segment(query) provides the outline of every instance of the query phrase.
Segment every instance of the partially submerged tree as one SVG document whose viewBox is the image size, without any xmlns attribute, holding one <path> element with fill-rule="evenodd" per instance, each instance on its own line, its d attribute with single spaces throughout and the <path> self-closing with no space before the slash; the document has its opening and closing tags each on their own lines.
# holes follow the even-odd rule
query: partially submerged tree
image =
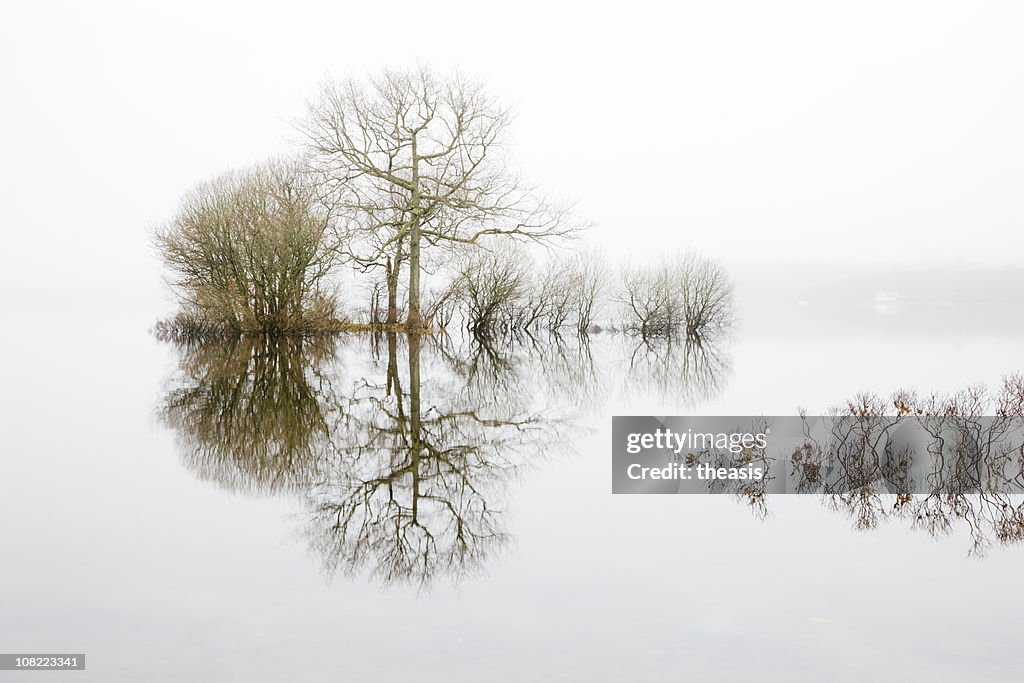
<svg viewBox="0 0 1024 683">
<path fill-rule="evenodd" d="M 635 267 L 630 265 L 622 270 L 622 291 L 619 296 L 628 321 L 628 329 L 638 331 L 643 338 L 654 336 L 670 336 L 682 323 L 682 305 L 678 280 L 672 277 L 670 270 L 664 265 L 658 266 Z"/>
<path fill-rule="evenodd" d="M 623 270 L 622 291 L 618 297 L 630 321 L 628 327 L 645 338 L 663 336 L 683 336 L 689 339 L 707 339 L 726 331 L 733 323 L 733 284 L 726 271 L 715 261 L 690 253 L 678 257 L 662 260 L 659 264 L 642 267 L 628 267 Z"/>
<path fill-rule="evenodd" d="M 386 268 L 391 302 L 395 296 L 398 273 L 407 258 L 409 269 L 407 328 L 416 330 L 424 326 L 421 304 L 421 277 L 423 249 L 476 243 L 484 236 L 502 236 L 543 242 L 572 232 L 562 210 L 554 209 L 511 172 L 503 145 L 511 115 L 477 84 L 459 75 L 440 79 L 425 68 L 407 71 L 387 71 L 365 84 L 357 80 L 325 84 L 301 126 L 314 167 L 324 180 L 332 201 L 348 217 L 339 232 L 347 246 L 345 252 L 364 267 Z M 387 319 L 395 317 L 393 303 Z"/>
<path fill-rule="evenodd" d="M 479 249 L 468 253 L 460 263 L 451 287 L 461 304 L 464 325 L 468 331 L 477 336 L 488 336 L 494 331 L 508 331 L 513 328 L 523 296 L 529 286 L 530 262 L 525 253 L 517 250 L 510 250 L 503 253 Z"/>
<path fill-rule="evenodd" d="M 487 240 L 486 247 L 468 249 L 459 254 L 450 267 L 454 276 L 444 295 L 450 297 L 454 308 L 460 313 L 464 327 L 477 337 L 489 336 L 494 333 L 547 332 L 557 336 L 570 329 L 581 337 L 589 331 L 606 288 L 606 265 L 602 256 L 593 252 L 551 256 L 542 266 L 538 266 L 527 251 L 516 245 L 502 246 Z"/>
<path fill-rule="evenodd" d="M 689 253 L 682 260 L 680 264 L 684 278 L 682 290 L 686 335 L 689 339 L 714 337 L 728 330 L 734 323 L 734 285 L 726 270 L 718 263 L 708 258 Z"/>
<path fill-rule="evenodd" d="M 340 260 L 327 238 L 332 212 L 319 201 L 316 186 L 300 160 L 273 160 L 247 171 L 229 173 L 199 185 L 183 199 L 176 216 L 154 236 L 158 252 L 172 272 L 172 284 L 183 306 L 176 323 L 164 330 L 171 336 L 213 332 L 283 334 L 322 331 L 336 327 L 335 301 L 326 290 L 325 278 Z"/>
<path fill-rule="evenodd" d="M 608 278 L 609 266 L 603 253 L 595 251 L 582 251 L 573 256 L 570 266 L 573 274 L 575 318 L 578 335 L 583 336 L 592 328 L 609 284 Z"/>
</svg>

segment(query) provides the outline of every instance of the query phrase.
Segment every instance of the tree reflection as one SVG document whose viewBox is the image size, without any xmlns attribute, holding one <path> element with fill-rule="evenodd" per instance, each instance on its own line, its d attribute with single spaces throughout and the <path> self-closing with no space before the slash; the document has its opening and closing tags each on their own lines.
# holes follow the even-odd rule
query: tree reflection
<svg viewBox="0 0 1024 683">
<path fill-rule="evenodd" d="M 531 363 L 510 351 L 476 343 L 459 350 L 443 339 L 390 333 L 372 340 L 370 367 L 350 368 L 336 361 L 362 345 L 366 337 L 345 342 L 256 339 L 181 348 L 178 371 L 159 408 L 160 418 L 177 433 L 184 464 L 204 479 L 216 481 L 229 490 L 263 494 L 289 493 L 303 500 L 303 534 L 328 573 L 365 574 L 384 584 L 407 583 L 422 587 L 443 576 L 456 580 L 483 569 L 485 561 L 509 542 L 504 513 L 511 484 L 523 469 L 566 446 L 565 434 L 573 427 L 533 409 L 537 378 L 530 378 Z"/>
<path fill-rule="evenodd" d="M 940 493 L 923 495 L 878 493 L 869 489 L 859 489 L 850 493 L 826 496 L 824 501 L 827 506 L 848 516 L 857 529 L 873 529 L 885 523 L 895 521 L 906 523 L 913 529 L 923 531 L 934 537 L 950 536 L 959 528 L 966 528 L 970 539 L 969 554 L 983 556 L 994 544 L 1009 545 L 1024 541 L 1024 501 L 1021 496 L 994 492 L 967 494 Z"/>
<path fill-rule="evenodd" d="M 178 371 L 167 390 L 158 411 L 162 421 L 176 432 L 183 462 L 202 479 L 215 481 L 228 490 L 252 493 L 272 493 L 304 490 L 310 481 L 318 478 L 321 444 L 328 435 L 331 411 L 338 407 L 327 371 L 333 359 L 334 344 L 320 337 L 310 340 L 249 337 L 228 342 L 184 345 L 179 351 Z"/>
<path fill-rule="evenodd" d="M 920 397 L 911 392 L 898 391 L 889 399 L 865 393 L 829 412 L 824 433 L 814 433 L 807 418 L 803 418 L 804 438 L 783 463 L 793 492 L 818 495 L 825 506 L 849 517 L 856 529 L 872 530 L 886 523 L 900 522 L 935 537 L 949 536 L 963 529 L 970 538 L 969 554 L 982 556 L 994 545 L 1012 545 L 1024 540 L 1024 377 L 1014 375 L 1005 379 L 1002 388 L 992 395 L 982 387 L 972 387 L 947 396 L 935 395 Z M 767 498 L 750 495 L 749 483 L 730 484 L 763 517 Z M 722 463 L 734 467 L 743 463 Z"/>
<path fill-rule="evenodd" d="M 655 396 L 667 401 L 680 402 L 686 406 L 714 399 L 727 382 L 732 371 L 731 359 L 726 350 L 727 338 L 721 337 L 712 339 L 696 337 L 681 339 L 669 337 L 637 338 L 632 336 L 633 345 L 628 357 L 628 366 L 625 372 L 623 393 L 629 395 Z"/>
<path fill-rule="evenodd" d="M 805 489 L 822 491 L 827 506 L 848 516 L 857 529 L 873 529 L 889 521 L 900 521 L 936 537 L 954 534 L 958 527 L 966 528 L 970 538 L 969 554 L 982 555 L 994 544 L 1007 545 L 1024 541 L 1024 444 L 1021 419 L 1024 399 L 1020 377 L 1009 377 L 994 396 L 981 387 L 971 387 L 948 396 L 932 395 L 922 398 L 911 392 L 898 391 L 888 400 L 866 393 L 831 411 L 834 417 L 827 444 L 811 437 L 805 428 L 805 443 L 789 458 L 793 474 Z"/>
<path fill-rule="evenodd" d="M 559 430 L 547 420 L 522 410 L 508 372 L 486 373 L 479 370 L 486 353 L 465 361 L 472 369 L 467 382 L 424 382 L 422 350 L 425 339 L 413 334 L 405 338 L 409 381 L 403 386 L 400 368 L 399 338 L 389 333 L 386 378 L 383 387 L 364 381 L 355 390 L 332 440 L 326 479 L 311 490 L 312 516 L 308 535 L 329 570 L 340 569 L 349 573 L 364 571 L 385 584 L 409 581 L 423 586 L 440 574 L 458 579 L 481 569 L 484 560 L 509 541 L 502 517 L 509 483 L 528 462 L 526 455 L 558 441 Z M 475 396 L 484 377 L 491 377 L 494 401 L 486 405 L 465 400 Z"/>
</svg>

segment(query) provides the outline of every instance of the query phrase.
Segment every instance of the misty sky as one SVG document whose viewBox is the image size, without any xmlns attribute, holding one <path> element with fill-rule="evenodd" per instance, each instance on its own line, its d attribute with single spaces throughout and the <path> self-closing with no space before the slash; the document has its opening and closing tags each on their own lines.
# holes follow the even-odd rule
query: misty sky
<svg viewBox="0 0 1024 683">
<path fill-rule="evenodd" d="M 589 238 L 618 256 L 694 247 L 739 269 L 759 258 L 767 262 L 1013 264 L 1021 259 L 1024 173 L 1024 5 L 1013 2 L 825 2 L 551 3 L 408 2 L 65 3 L 0 0 L 0 175 L 5 243 L 0 262 L 0 293 L 98 292 L 106 296 L 162 297 L 161 273 L 149 249 L 147 229 L 171 216 L 179 196 L 198 180 L 285 150 L 295 121 L 320 79 L 425 63 L 441 71 L 456 66 L 487 81 L 492 91 L 516 107 L 513 153 L 525 174 L 560 195 L 579 200 L 579 214 L 597 224 Z"/>
</svg>

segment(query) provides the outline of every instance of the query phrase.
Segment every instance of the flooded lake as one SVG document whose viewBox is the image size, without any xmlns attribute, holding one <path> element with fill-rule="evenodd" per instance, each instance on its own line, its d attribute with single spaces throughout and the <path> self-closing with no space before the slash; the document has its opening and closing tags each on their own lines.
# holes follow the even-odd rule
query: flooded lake
<svg viewBox="0 0 1024 683">
<path fill-rule="evenodd" d="M 138 306 L 92 308 L 74 301 L 18 307 L 4 340 L 4 451 L 0 501 L 7 544 L 0 567 L 0 640 L 9 652 L 85 652 L 87 671 L 34 675 L 93 681 L 488 680 L 652 680 L 823 679 L 1006 680 L 1020 667 L 1015 645 L 1024 604 L 1017 588 L 1024 548 L 955 515 L 941 534 L 880 508 L 872 524 L 819 496 L 775 496 L 759 511 L 732 496 L 611 496 L 611 415 L 787 415 L 825 410 L 863 390 L 951 391 L 976 382 L 995 387 L 1003 374 L 1019 370 L 1024 333 L 1008 314 L 998 325 L 973 324 L 998 317 L 956 303 L 937 310 L 870 303 L 845 309 L 790 302 L 767 309 L 740 282 L 740 324 L 731 337 L 698 347 L 651 345 L 619 333 L 594 334 L 588 339 L 539 337 L 484 344 L 460 337 L 350 336 L 294 342 L 247 341 L 181 348 L 157 342 L 148 332 L 154 315 Z"/>
</svg>

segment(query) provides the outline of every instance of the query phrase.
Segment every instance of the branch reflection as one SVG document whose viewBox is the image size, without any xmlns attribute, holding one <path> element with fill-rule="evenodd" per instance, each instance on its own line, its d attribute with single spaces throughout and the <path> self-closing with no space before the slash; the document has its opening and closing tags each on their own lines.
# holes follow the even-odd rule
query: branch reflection
<svg viewBox="0 0 1024 683">
<path fill-rule="evenodd" d="M 179 350 L 178 369 L 158 408 L 159 418 L 176 433 L 183 463 L 201 479 L 215 481 L 227 490 L 251 494 L 271 494 L 287 491 L 301 491 L 319 477 L 320 445 L 328 436 L 332 412 L 341 407 L 329 379 L 335 345 L 327 340 L 271 339 L 263 337 L 219 343 L 184 345 Z"/>
<path fill-rule="evenodd" d="M 458 349 L 450 339 L 391 334 L 342 341 L 253 339 L 180 348 L 179 368 L 158 409 L 159 416 L 177 435 L 183 463 L 200 477 L 248 494 L 289 494 L 302 500 L 302 534 L 329 574 L 365 575 L 383 584 L 408 583 L 423 588 L 442 576 L 455 581 L 476 573 L 511 540 L 505 521 L 510 487 L 524 469 L 567 449 L 574 424 L 552 406 L 538 403 L 537 359 L 520 347 L 499 347 L 473 340 Z"/>
<path fill-rule="evenodd" d="M 868 530 L 896 521 L 936 537 L 951 536 L 961 531 L 969 537 L 968 554 L 982 556 L 994 545 L 1013 545 L 1024 540 L 1024 376 L 1007 376 L 1000 390 L 991 394 L 982 387 L 972 387 L 947 396 L 933 395 L 922 397 L 900 390 L 888 399 L 865 393 L 830 411 L 825 432 L 815 435 L 806 416 L 803 420 L 804 438 L 784 464 L 796 492 L 818 496 L 826 507 L 849 517 L 855 529 Z M 732 489 L 763 518 L 768 500 L 764 495 L 751 495 L 750 484 L 738 483 Z"/>
<path fill-rule="evenodd" d="M 628 363 L 624 376 L 623 391 L 624 395 L 651 397 L 684 406 L 690 406 L 713 400 L 727 383 L 732 373 L 731 358 L 726 350 L 727 338 L 710 339 L 698 337 L 683 338 L 667 337 L 654 337 L 646 338 L 628 337 L 632 347 L 628 354 Z"/>
</svg>

